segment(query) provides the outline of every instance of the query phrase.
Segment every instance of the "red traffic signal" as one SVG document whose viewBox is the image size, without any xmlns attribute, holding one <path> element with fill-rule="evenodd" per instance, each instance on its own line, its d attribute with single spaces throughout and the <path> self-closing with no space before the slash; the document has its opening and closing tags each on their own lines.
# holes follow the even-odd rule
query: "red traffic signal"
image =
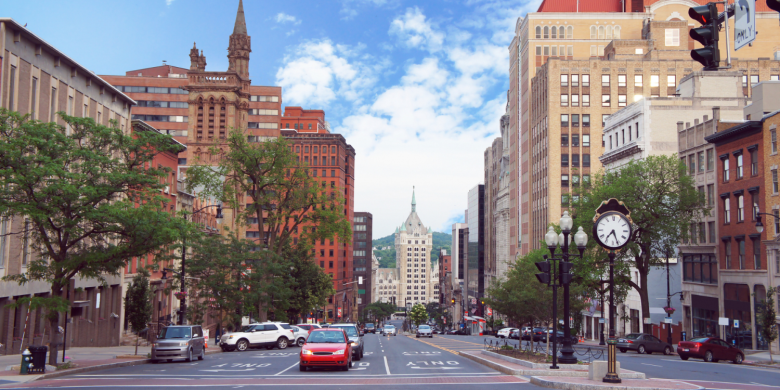
<svg viewBox="0 0 780 390">
<path fill-rule="evenodd" d="M 691 29 L 689 34 L 691 38 L 702 44 L 702 48 L 691 50 L 691 58 L 703 65 L 704 70 L 717 70 L 720 61 L 718 45 L 719 35 L 718 11 L 715 3 L 709 3 L 706 5 L 689 8 L 689 16 L 695 20 L 699 21 L 703 26 Z"/>
<path fill-rule="evenodd" d="M 699 22 L 700 24 L 705 25 L 717 19 L 717 9 L 713 3 L 709 3 L 701 6 L 693 7 L 689 8 L 689 16 L 693 19 Z M 711 11 L 711 7 L 715 8 L 715 12 L 714 17 Z"/>
</svg>

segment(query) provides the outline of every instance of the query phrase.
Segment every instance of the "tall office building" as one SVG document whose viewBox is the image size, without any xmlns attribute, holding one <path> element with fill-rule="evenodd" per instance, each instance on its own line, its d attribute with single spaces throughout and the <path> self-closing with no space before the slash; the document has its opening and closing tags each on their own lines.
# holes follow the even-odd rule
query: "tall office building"
<svg viewBox="0 0 780 390">
<path fill-rule="evenodd" d="M 358 315 L 363 314 L 363 308 L 368 304 L 373 303 L 372 290 L 372 234 L 373 218 L 371 213 L 367 212 L 355 212 L 353 222 L 353 238 L 352 242 L 353 250 L 353 278 L 356 279 L 362 277 L 363 284 L 358 284 L 356 288 L 357 306 Z"/>
<path fill-rule="evenodd" d="M 472 188 L 468 193 L 468 218 L 466 222 L 468 226 L 468 234 L 466 254 L 467 260 L 465 266 L 465 273 L 464 284 L 468 300 L 466 304 L 471 315 L 482 316 L 482 307 L 479 300 L 484 297 L 485 285 L 485 270 L 484 247 L 485 243 L 484 239 L 485 211 L 485 186 L 480 184 Z"/>
<path fill-rule="evenodd" d="M 397 302 L 399 307 L 420 303 L 424 305 L 439 298 L 434 296 L 434 290 L 432 282 L 434 270 L 430 261 L 430 257 L 433 246 L 433 230 L 423 224 L 416 211 L 416 204 L 415 195 L 413 190 L 411 211 L 401 227 L 396 229 L 395 236 L 396 262 L 399 284 L 399 298 Z"/>
<path fill-rule="evenodd" d="M 699 63 L 690 60 L 690 49 L 697 46 L 688 36 L 689 25 L 696 24 L 686 16 L 691 3 L 668 0 L 582 2 L 575 0 L 544 0 L 537 11 L 517 20 L 515 37 L 510 45 L 509 129 L 510 157 L 510 199 L 517 212 L 511 212 L 510 251 L 523 254 L 539 246 L 549 222 L 558 221 L 562 212 L 562 200 L 573 175 L 583 176 L 599 170 L 601 165 L 597 158 L 603 152 L 602 133 L 604 118 L 637 99 L 650 96 L 667 97 L 675 94 L 677 84 L 685 75 L 701 68 Z M 775 54 L 780 43 L 780 28 L 776 22 L 777 14 L 770 11 L 764 0 L 757 0 L 757 28 L 764 38 L 757 40 L 752 47 L 743 47 L 737 55 L 732 49 L 732 67 L 745 73 L 743 84 L 746 97 L 751 95 L 751 86 L 774 75 L 768 56 Z M 721 58 L 726 59 L 725 45 L 721 45 Z M 707 0 L 695 0 L 704 5 Z M 719 40 L 725 42 L 725 34 Z"/>
</svg>

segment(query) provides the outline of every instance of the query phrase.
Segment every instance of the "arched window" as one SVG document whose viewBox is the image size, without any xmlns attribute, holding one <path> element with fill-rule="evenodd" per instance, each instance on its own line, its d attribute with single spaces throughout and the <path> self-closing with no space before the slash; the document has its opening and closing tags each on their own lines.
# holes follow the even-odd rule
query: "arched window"
<svg viewBox="0 0 780 390">
<path fill-rule="evenodd" d="M 614 26 L 614 30 L 613 37 L 615 39 L 620 39 L 620 34 L 621 28 L 618 24 L 617 26 Z"/>
<path fill-rule="evenodd" d="M 598 29 L 598 39 L 605 39 L 605 27 L 603 26 L 599 26 Z"/>
<path fill-rule="evenodd" d="M 536 37 L 537 39 L 541 39 L 542 37 L 542 31 L 541 26 L 536 26 L 535 31 Z"/>
<path fill-rule="evenodd" d="M 551 29 L 551 37 L 552 39 L 556 39 L 557 37 L 557 29 L 554 25 Z"/>
<path fill-rule="evenodd" d="M 597 27 L 595 26 L 591 26 L 590 29 L 590 39 L 597 39 Z"/>
<path fill-rule="evenodd" d="M 567 27 L 567 31 L 566 38 L 569 39 L 573 39 L 573 26 L 569 26 Z"/>
<path fill-rule="evenodd" d="M 607 26 L 606 29 L 606 39 L 612 39 L 613 31 L 613 26 Z"/>
<path fill-rule="evenodd" d="M 558 31 L 559 39 L 563 39 L 565 38 L 565 34 L 564 30 L 565 30 L 564 26 L 560 26 L 558 29 Z"/>
<path fill-rule="evenodd" d="M 544 34 L 543 38 L 546 39 L 550 38 L 549 37 L 549 28 L 550 27 L 546 26 L 544 28 Z"/>
</svg>

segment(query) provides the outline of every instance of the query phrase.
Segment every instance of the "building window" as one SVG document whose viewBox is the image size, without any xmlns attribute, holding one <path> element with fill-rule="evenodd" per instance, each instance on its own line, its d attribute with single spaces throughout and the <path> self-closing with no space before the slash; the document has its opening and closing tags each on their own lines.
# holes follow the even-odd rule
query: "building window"
<svg viewBox="0 0 780 390">
<path fill-rule="evenodd" d="M 626 87 L 626 82 L 627 76 L 624 74 L 619 74 L 618 77 L 618 87 Z"/>
<path fill-rule="evenodd" d="M 707 204 L 710 208 L 714 206 L 714 184 L 708 184 L 707 187 Z"/>
<path fill-rule="evenodd" d="M 730 198 L 727 197 L 723 199 L 724 205 L 724 224 L 729 224 L 730 222 Z"/>
<path fill-rule="evenodd" d="M 743 75 L 742 78 L 742 86 L 743 88 L 747 88 L 748 86 L 748 77 L 747 75 Z"/>
<path fill-rule="evenodd" d="M 575 94 L 571 95 L 571 106 L 574 107 L 578 107 L 579 105 L 579 95 Z"/>
<path fill-rule="evenodd" d="M 771 150 L 772 154 L 776 154 L 777 152 L 777 138 L 776 129 L 772 129 L 770 130 L 771 138 Z"/>
<path fill-rule="evenodd" d="M 609 138 L 609 150 L 612 150 L 613 148 L 612 135 L 610 135 Z"/>
<path fill-rule="evenodd" d="M 773 193 L 776 194 L 778 193 L 778 173 L 777 169 L 774 169 L 770 172 L 772 172 L 772 177 Z"/>
<path fill-rule="evenodd" d="M 585 147 L 589 147 L 590 145 L 590 135 L 586 134 L 582 135 L 582 146 Z M 584 123 L 583 124 L 584 126 Z"/>
<path fill-rule="evenodd" d="M 560 105 L 563 107 L 568 107 L 569 95 L 567 94 L 562 94 L 560 97 Z"/>
<path fill-rule="evenodd" d="M 714 168 L 714 149 L 709 149 L 706 151 L 707 165 L 707 171 L 712 171 Z"/>
<path fill-rule="evenodd" d="M 583 114 L 582 117 L 582 126 L 585 127 L 590 127 L 590 114 Z"/>
<path fill-rule="evenodd" d="M 572 120 L 571 125 L 573 127 L 579 127 L 579 119 L 580 115 L 578 114 L 572 114 L 571 117 Z"/>
<path fill-rule="evenodd" d="M 585 87 L 589 87 L 589 81 L 590 77 L 589 74 L 583 74 L 582 77 L 582 86 Z"/>
<path fill-rule="evenodd" d="M 665 46 L 680 46 L 680 30 L 676 28 L 669 29 L 665 29 Z"/>
<path fill-rule="evenodd" d="M 696 171 L 696 166 L 695 155 L 691 154 L 690 156 L 689 154 L 689 173 L 690 175 L 694 175 Z"/>
<path fill-rule="evenodd" d="M 571 86 L 574 87 L 578 87 L 579 85 L 579 75 L 577 74 L 572 74 L 571 77 Z"/>
<path fill-rule="evenodd" d="M 758 208 L 758 201 L 757 197 L 758 195 L 757 191 L 749 193 L 751 194 L 751 202 L 752 216 L 752 220 L 755 221 L 759 211 Z"/>
<path fill-rule="evenodd" d="M 739 259 L 739 269 L 745 269 L 745 244 L 744 240 L 738 240 L 738 246 L 739 256 L 738 261 Z"/>
<path fill-rule="evenodd" d="M 536 40 L 537 39 L 542 39 L 541 26 L 536 26 L 535 31 Z"/>
<path fill-rule="evenodd" d="M 568 134 L 562 134 L 561 137 L 561 144 L 563 147 L 567 147 L 568 145 Z"/>
<path fill-rule="evenodd" d="M 568 81 L 569 75 L 567 74 L 561 74 L 561 87 L 567 87 L 568 85 Z"/>
<path fill-rule="evenodd" d="M 31 99 L 31 108 L 30 115 L 31 119 L 36 119 L 37 100 L 38 78 L 34 77 L 32 78 Z M 97 122 L 100 123 L 100 121 Z"/>
<path fill-rule="evenodd" d="M 602 127 L 606 126 L 605 125 L 606 119 L 608 118 L 610 114 L 602 114 Z"/>
<path fill-rule="evenodd" d="M 743 178 L 743 156 L 744 155 L 741 154 L 737 155 L 737 164 L 736 179 L 740 179 Z"/>
<path fill-rule="evenodd" d="M 568 167 L 569 165 L 569 158 L 568 154 L 562 154 L 561 157 L 561 166 L 564 167 Z"/>
<path fill-rule="evenodd" d="M 602 87 L 609 87 L 610 85 L 610 75 L 608 74 L 603 74 L 602 77 Z"/>
<path fill-rule="evenodd" d="M 658 75 L 651 75 L 651 87 L 659 87 L 660 83 L 660 76 Z"/>
<path fill-rule="evenodd" d="M 755 149 L 750 151 L 751 165 L 751 175 L 753 176 L 757 176 L 758 174 L 758 154 L 757 149 Z"/>
<path fill-rule="evenodd" d="M 567 114 L 561 114 L 561 127 L 568 127 L 569 125 L 569 115 Z"/>
<path fill-rule="evenodd" d="M 755 87 L 754 86 L 759 83 L 759 75 L 751 75 L 750 78 L 751 83 L 751 87 Z"/>
<path fill-rule="evenodd" d="M 715 243 L 716 238 L 715 229 L 715 222 L 708 222 L 709 236 L 709 242 L 711 243 Z"/>
<path fill-rule="evenodd" d="M 698 152 L 697 156 L 698 160 L 698 169 L 699 173 L 703 173 L 704 171 L 704 152 Z"/>
<path fill-rule="evenodd" d="M 572 154 L 572 167 L 579 167 L 579 154 Z"/>
<path fill-rule="evenodd" d="M 610 94 L 603 94 L 602 97 L 602 107 L 609 107 L 611 106 L 610 99 Z"/>
<path fill-rule="evenodd" d="M 676 76 L 674 75 L 668 75 L 667 78 L 667 86 L 670 87 L 676 87 Z"/>
<path fill-rule="evenodd" d="M 52 87 L 52 93 L 51 91 L 50 113 L 50 122 L 54 122 L 55 121 L 56 109 L 56 98 L 57 88 Z"/>
<path fill-rule="evenodd" d="M 761 255 L 760 242 L 760 238 L 755 238 L 757 239 L 752 240 L 753 246 L 754 268 L 756 270 L 760 270 L 761 268 Z"/>
<path fill-rule="evenodd" d="M 775 209 L 774 211 L 773 209 L 774 221 L 774 227 L 775 235 L 776 235 L 780 234 L 780 210 Z M 778 266 L 777 269 L 780 270 L 780 266 Z"/>
<path fill-rule="evenodd" d="M 723 182 L 725 183 L 729 181 L 729 172 L 730 174 L 729 166 L 729 159 L 727 158 L 723 160 Z"/>
<path fill-rule="evenodd" d="M 704 222 L 700 222 L 699 225 L 699 232 L 698 230 L 699 236 L 699 243 L 701 244 L 705 244 L 706 242 L 706 231 L 705 224 Z"/>
<path fill-rule="evenodd" d="M 693 254 L 683 256 L 683 277 L 685 281 L 712 284 L 717 284 L 718 264 L 714 255 L 702 254 Z"/>
<path fill-rule="evenodd" d="M 618 106 L 621 107 L 625 107 L 627 104 L 627 97 L 628 96 L 620 94 L 622 95 L 618 95 Z"/>
<path fill-rule="evenodd" d="M 572 134 L 572 146 L 574 147 L 578 147 L 579 145 L 579 134 Z"/>
<path fill-rule="evenodd" d="M 744 220 L 744 196 L 740 194 L 737 198 L 738 207 L 737 218 L 737 222 L 743 222 Z"/>
<path fill-rule="evenodd" d="M 583 154 L 582 157 L 582 166 L 585 167 L 590 167 L 590 155 L 588 154 Z"/>
<path fill-rule="evenodd" d="M 725 259 L 725 263 L 726 269 L 731 269 L 731 241 L 725 241 L 724 246 Z"/>
<path fill-rule="evenodd" d="M 590 95 L 588 94 L 583 94 L 582 97 L 582 107 L 590 107 L 590 98 L 589 100 Z"/>
<path fill-rule="evenodd" d="M 561 183 L 562 187 L 568 187 L 569 185 L 569 176 L 567 175 L 561 175 Z"/>
<path fill-rule="evenodd" d="M 636 75 L 634 76 L 635 80 L 635 87 L 637 87 L 641 88 L 643 85 L 643 76 L 641 75 Z"/>
</svg>

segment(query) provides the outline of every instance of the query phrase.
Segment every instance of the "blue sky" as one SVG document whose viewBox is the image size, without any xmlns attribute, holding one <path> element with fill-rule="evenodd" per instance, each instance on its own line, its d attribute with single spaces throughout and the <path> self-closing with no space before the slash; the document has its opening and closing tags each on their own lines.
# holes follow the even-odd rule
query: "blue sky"
<svg viewBox="0 0 780 390">
<path fill-rule="evenodd" d="M 250 74 L 254 85 L 282 85 L 284 104 L 324 110 L 334 132 L 341 133 L 356 150 L 356 210 L 373 213 L 375 238 L 392 233 L 409 214 L 412 188 L 416 186 L 417 211 L 424 223 L 439 231 L 450 232 L 451 222 L 462 221 L 468 190 L 483 181 L 483 152 L 499 134 L 499 118 L 505 113 L 508 84 L 508 46 L 513 36 L 517 18 L 538 8 L 539 0 L 433 0 L 429 1 L 369 0 L 280 1 L 244 0 L 248 32 L 252 39 Z M 207 70 L 227 69 L 226 48 L 234 23 L 238 0 L 207 1 L 203 0 L 55 0 L 0 0 L 0 16 L 13 18 L 97 74 L 122 74 L 130 70 L 160 65 L 164 59 L 171 65 L 189 67 L 188 53 L 194 41 L 207 57 Z"/>
</svg>

